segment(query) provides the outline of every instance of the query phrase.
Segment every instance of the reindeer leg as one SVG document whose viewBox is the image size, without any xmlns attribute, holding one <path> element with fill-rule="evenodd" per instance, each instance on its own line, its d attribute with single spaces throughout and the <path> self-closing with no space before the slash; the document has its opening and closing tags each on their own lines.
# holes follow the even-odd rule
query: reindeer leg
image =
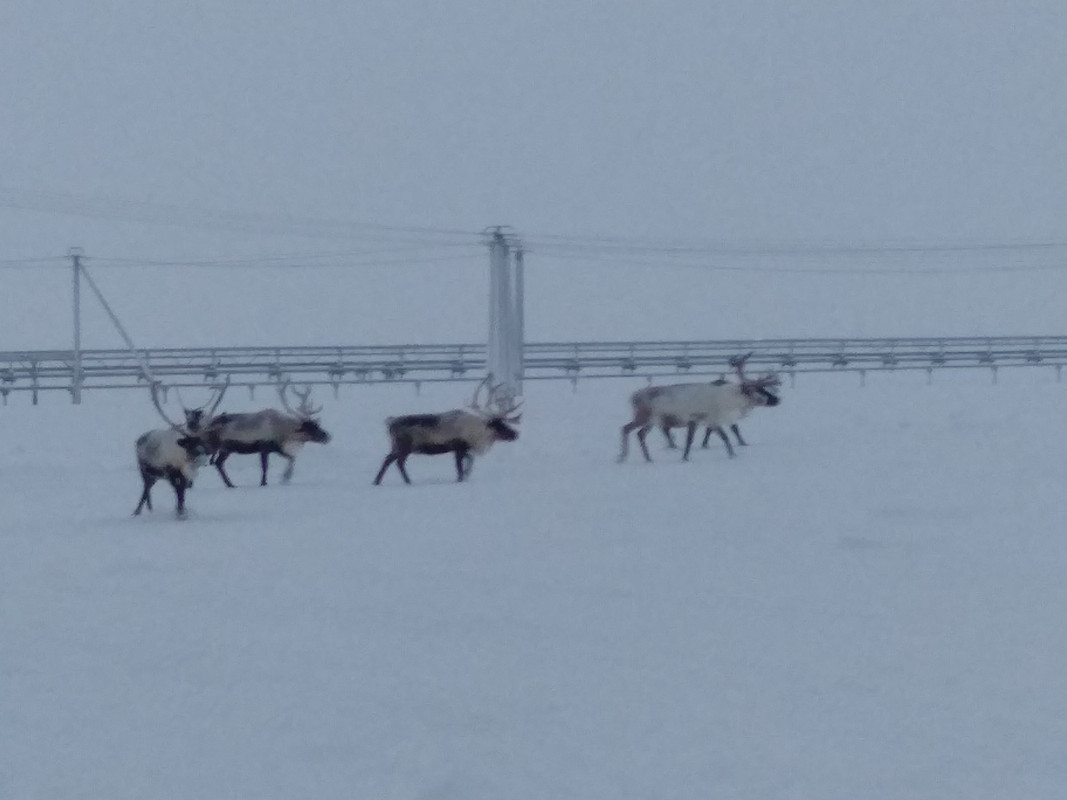
<svg viewBox="0 0 1067 800">
<path fill-rule="evenodd" d="M 713 426 L 708 426 L 705 431 L 705 434 L 702 443 L 702 448 L 708 448 L 710 438 L 714 430 Z"/>
<path fill-rule="evenodd" d="M 721 427 L 716 427 L 715 430 L 722 440 L 726 447 L 729 457 L 732 458 L 736 455 L 732 447 L 729 439 Z"/>
<path fill-rule="evenodd" d="M 621 450 L 617 460 L 620 463 L 626 460 L 628 453 L 628 437 L 630 433 L 636 429 L 643 429 L 646 426 L 650 426 L 650 413 L 645 409 L 635 409 L 635 414 L 633 420 L 625 425 L 621 429 Z M 642 432 L 639 430 L 638 437 L 640 441 L 646 460 L 651 460 L 644 442 Z M 647 430 L 644 430 L 644 434 L 647 434 Z"/>
<path fill-rule="evenodd" d="M 285 453 L 281 453 L 282 456 L 288 460 L 287 466 L 282 476 L 282 482 L 288 484 L 293 476 L 295 465 L 295 457 Z M 266 485 L 266 474 L 264 471 L 264 481 L 263 485 Z M 266 460 L 266 455 L 264 455 L 264 460 Z"/>
<path fill-rule="evenodd" d="M 405 482 L 410 485 L 411 481 L 406 471 L 405 465 L 406 461 L 410 454 L 410 451 L 402 451 L 397 458 L 397 465 Z"/>
<path fill-rule="evenodd" d="M 619 456 L 617 458 L 617 462 L 621 463 L 626 460 L 628 453 L 628 436 L 635 426 L 631 422 L 621 427 L 621 448 Z"/>
<path fill-rule="evenodd" d="M 169 477 L 170 482 L 176 494 L 177 499 L 176 512 L 176 516 L 181 519 L 186 517 L 185 500 L 185 495 L 187 486 L 187 482 L 184 476 L 180 473 L 172 473 Z"/>
<path fill-rule="evenodd" d="M 730 427 L 734 434 L 736 438 L 738 444 L 742 446 L 747 446 L 747 442 L 742 438 L 739 428 L 737 424 L 732 424 Z"/>
<path fill-rule="evenodd" d="M 139 503 L 132 515 L 139 515 L 143 507 L 147 507 L 150 512 L 152 509 L 150 494 L 150 490 L 156 479 L 142 471 L 141 474 L 143 482 L 143 491 Z"/>
<path fill-rule="evenodd" d="M 644 456 L 644 460 L 645 460 L 651 463 L 652 459 L 652 455 L 649 454 L 649 445 L 645 440 L 652 428 L 652 423 L 649 422 L 637 429 L 637 442 L 641 447 L 641 452 Z"/>
<path fill-rule="evenodd" d="M 230 454 L 228 450 L 219 450 L 215 457 L 214 464 L 224 483 L 229 488 L 234 488 L 235 486 L 229 478 L 224 469 L 223 465 Z"/>
<path fill-rule="evenodd" d="M 388 468 L 398 457 L 396 451 L 391 451 L 384 460 L 379 471 L 376 476 L 373 482 L 374 485 L 379 485 L 384 475 Z"/>
<path fill-rule="evenodd" d="M 461 482 L 469 475 L 473 465 L 473 460 L 467 447 L 457 447 L 454 452 L 457 474 L 457 481 Z"/>
<path fill-rule="evenodd" d="M 686 441 L 682 461 L 688 461 L 690 451 L 695 435 L 697 424 L 691 421 L 687 425 L 687 430 Z"/>
<path fill-rule="evenodd" d="M 269 457 L 269 452 L 265 451 L 260 452 L 261 470 L 261 479 L 260 486 L 267 486 L 267 476 Z"/>
<path fill-rule="evenodd" d="M 668 449 L 677 449 L 676 443 L 674 442 L 672 434 L 669 426 L 665 424 L 661 425 L 661 429 L 667 441 L 667 445 Z"/>
</svg>

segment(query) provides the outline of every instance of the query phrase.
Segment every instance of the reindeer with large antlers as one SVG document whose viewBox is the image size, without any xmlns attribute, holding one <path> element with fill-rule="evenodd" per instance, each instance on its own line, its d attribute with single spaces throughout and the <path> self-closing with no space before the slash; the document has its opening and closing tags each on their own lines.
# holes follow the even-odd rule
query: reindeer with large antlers
<svg viewBox="0 0 1067 800">
<path fill-rule="evenodd" d="M 405 482 L 411 483 L 405 467 L 407 458 L 413 453 L 432 455 L 450 453 L 454 455 L 458 482 L 463 481 L 471 472 L 474 456 L 483 454 L 497 441 L 514 441 L 520 435 L 515 427 L 521 419 L 520 402 L 501 393 L 499 386 L 491 387 L 487 377 L 478 386 L 468 407 L 440 413 L 414 414 L 387 418 L 386 424 L 391 443 L 391 448 L 374 480 L 375 485 L 379 485 L 389 466 L 395 463 Z M 486 408 L 479 403 L 480 392 L 487 388 Z"/>
<path fill-rule="evenodd" d="M 152 511 L 150 492 L 153 485 L 160 479 L 166 479 L 175 491 L 177 499 L 176 512 L 179 518 L 185 517 L 185 493 L 192 485 L 199 466 L 210 450 L 208 432 L 214 413 L 229 386 L 228 382 L 215 390 L 214 398 L 201 408 L 186 408 L 183 403 L 184 424 L 175 423 L 165 412 L 160 401 L 158 382 L 150 383 L 150 393 L 154 407 L 169 427 L 146 432 L 136 439 L 135 449 L 138 466 L 143 482 L 143 492 L 133 515 L 138 515 L 145 506 Z"/>
<path fill-rule="evenodd" d="M 332 436 L 321 427 L 316 418 L 322 411 L 322 407 L 312 407 L 310 400 L 311 386 L 301 391 L 293 388 L 287 380 L 278 385 L 278 394 L 286 413 L 271 408 L 249 413 L 224 413 L 214 418 L 208 433 L 214 452 L 211 460 L 227 487 L 235 487 L 224 469 L 224 463 L 231 454 L 259 454 L 261 463 L 261 486 L 267 485 L 268 460 L 271 453 L 279 454 L 288 461 L 281 480 L 286 483 L 291 479 L 295 465 L 295 457 L 306 442 L 328 443 Z M 290 391 L 299 402 L 294 409 L 287 396 Z"/>
<path fill-rule="evenodd" d="M 669 438 L 669 428 L 683 426 L 687 427 L 687 439 L 682 459 L 687 461 L 697 426 L 702 425 L 707 427 L 705 443 L 713 430 L 723 441 L 731 458 L 735 453 L 724 428 L 729 427 L 742 442 L 736 423 L 756 406 L 776 406 L 781 401 L 772 390 L 780 384 L 779 378 L 772 373 L 751 380 L 744 375 L 743 366 L 752 353 L 731 361 L 737 372 L 740 382 L 735 384 L 720 380 L 709 383 L 696 383 L 649 387 L 633 392 L 631 399 L 634 415 L 632 421 L 622 427 L 622 446 L 618 461 L 624 461 L 628 454 L 628 434 L 636 429 L 639 443 L 646 461 L 651 461 L 645 438 L 652 427 L 657 424 Z"/>
</svg>

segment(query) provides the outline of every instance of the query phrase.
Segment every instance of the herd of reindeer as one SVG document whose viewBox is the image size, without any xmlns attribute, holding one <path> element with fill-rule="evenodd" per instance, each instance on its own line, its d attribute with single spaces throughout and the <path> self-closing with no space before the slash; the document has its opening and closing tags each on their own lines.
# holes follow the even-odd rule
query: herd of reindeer
<svg viewBox="0 0 1067 800">
<path fill-rule="evenodd" d="M 281 480 L 286 483 L 293 474 L 296 454 L 308 442 L 324 444 L 332 438 L 316 419 L 322 409 L 311 406 L 309 387 L 301 391 L 284 382 L 277 387 L 284 412 L 271 408 L 251 413 L 216 413 L 229 385 L 228 379 L 202 408 L 183 407 L 184 420 L 178 423 L 167 416 L 160 401 L 158 382 L 150 385 L 151 400 L 168 427 L 147 431 L 136 440 L 136 458 L 144 487 L 134 515 L 152 507 L 150 492 L 156 481 L 167 480 L 176 493 L 178 518 L 186 516 L 185 497 L 201 465 L 213 464 L 227 488 L 235 487 L 223 466 L 231 454 L 258 454 L 261 462 L 261 486 L 266 486 L 269 456 L 276 453 L 288 461 Z M 721 438 L 731 458 L 735 454 L 726 430 L 730 429 L 739 445 L 746 445 L 737 423 L 755 407 L 779 405 L 779 377 L 772 373 L 755 378 L 746 377 L 743 366 L 752 353 L 730 361 L 737 374 L 736 383 L 722 378 L 709 382 L 649 386 L 631 393 L 632 419 L 621 428 L 620 463 L 628 456 L 629 434 L 635 430 L 645 460 L 651 461 L 645 437 L 654 426 L 662 431 L 670 448 L 676 447 L 670 429 L 684 426 L 688 430 L 682 458 L 687 461 L 698 427 L 705 427 L 704 448 L 714 432 Z M 405 464 L 410 454 L 453 454 L 458 482 L 470 474 L 474 456 L 483 454 L 497 441 L 514 441 L 519 437 L 520 403 L 501 393 L 485 379 L 479 384 L 469 405 L 441 413 L 409 414 L 385 419 L 391 446 L 373 482 L 377 486 L 394 462 L 405 483 L 411 484 Z"/>
</svg>

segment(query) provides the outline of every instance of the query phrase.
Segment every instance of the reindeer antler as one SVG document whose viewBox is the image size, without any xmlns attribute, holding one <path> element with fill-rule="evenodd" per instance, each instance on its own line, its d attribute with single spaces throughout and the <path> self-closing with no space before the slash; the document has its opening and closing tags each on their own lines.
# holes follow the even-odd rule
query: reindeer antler
<svg viewBox="0 0 1067 800">
<path fill-rule="evenodd" d="M 501 383 L 490 386 L 487 398 L 487 405 L 493 408 L 494 414 L 509 422 L 516 423 L 521 420 L 521 413 L 516 413 L 522 408 L 522 402 L 509 392 L 500 392 L 504 385 Z"/>
<path fill-rule="evenodd" d="M 521 409 L 523 405 L 523 401 L 512 397 L 504 401 L 503 399 L 497 405 L 497 414 L 509 423 L 519 423 L 521 419 Z"/>
<path fill-rule="evenodd" d="M 289 379 L 286 379 L 278 383 L 277 388 L 280 400 L 285 410 L 291 415 L 296 416 L 297 412 L 292 409 L 286 397 L 286 393 L 290 385 Z"/>
<path fill-rule="evenodd" d="M 774 373 L 768 373 L 758 378 L 746 381 L 747 384 L 758 388 L 766 388 L 779 386 L 781 384 L 781 380 L 778 374 Z"/>
<path fill-rule="evenodd" d="M 311 405 L 310 400 L 311 386 L 306 386 L 303 392 L 292 387 L 290 380 L 286 379 L 278 385 L 279 395 L 283 406 L 287 412 L 293 416 L 307 418 L 317 415 L 323 410 L 322 406 L 316 408 Z M 299 400 L 296 410 L 289 404 L 286 394 L 290 390 Z"/>
<path fill-rule="evenodd" d="M 744 374 L 744 365 L 755 352 L 751 351 L 743 356 L 735 356 L 730 358 L 729 363 L 736 371 L 740 381 L 744 382 L 747 380 Z"/>
<path fill-rule="evenodd" d="M 475 410 L 481 411 L 481 406 L 479 403 L 479 396 L 482 390 L 488 385 L 492 375 L 487 375 L 477 386 L 470 402 L 469 407 Z"/>
<path fill-rule="evenodd" d="M 472 410 L 492 416 L 498 416 L 506 421 L 516 423 L 520 420 L 521 414 L 514 414 L 522 407 L 522 401 L 516 401 L 516 398 L 508 393 L 501 393 L 504 383 L 490 384 L 491 376 L 487 375 L 477 386 L 469 406 Z M 479 402 L 479 397 L 483 389 L 486 389 L 485 409 Z"/>
<path fill-rule="evenodd" d="M 187 416 L 190 412 L 198 409 L 202 412 L 202 416 L 206 418 L 211 418 L 218 407 L 230 384 L 230 377 L 228 374 L 225 380 L 222 384 L 216 384 L 212 390 L 212 396 L 200 407 L 192 407 L 186 406 L 180 392 L 179 388 L 175 386 L 175 392 L 179 402 Z"/>
<path fill-rule="evenodd" d="M 768 373 L 758 378 L 747 378 L 744 373 L 744 365 L 755 352 L 751 351 L 745 355 L 732 357 L 729 361 L 730 365 L 734 367 L 740 381 L 743 386 L 755 388 L 767 388 L 780 385 L 780 377 L 775 373 Z"/>
<path fill-rule="evenodd" d="M 229 387 L 231 378 L 228 374 L 225 380 L 220 386 L 215 387 L 216 396 L 205 405 L 206 411 L 204 412 L 206 417 L 212 417 L 220 404 Z"/>
<path fill-rule="evenodd" d="M 309 418 L 318 414 L 323 410 L 323 406 L 315 407 L 312 406 L 309 399 L 312 388 L 309 384 L 302 393 L 294 388 L 290 389 L 298 397 L 299 401 L 297 409 L 301 415 Z"/>
<path fill-rule="evenodd" d="M 158 394 L 159 384 L 158 380 L 150 383 L 150 393 L 153 404 L 157 411 L 166 423 L 174 430 L 183 430 L 183 426 L 177 424 L 172 421 L 163 410 Z"/>
</svg>

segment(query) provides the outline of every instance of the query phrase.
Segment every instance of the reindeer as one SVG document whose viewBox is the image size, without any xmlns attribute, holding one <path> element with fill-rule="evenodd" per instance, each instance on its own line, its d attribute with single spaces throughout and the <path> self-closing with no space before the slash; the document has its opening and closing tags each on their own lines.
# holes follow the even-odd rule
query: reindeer
<svg viewBox="0 0 1067 800">
<path fill-rule="evenodd" d="M 660 428 L 667 442 L 667 449 L 677 449 L 677 446 L 673 438 L 670 426 L 661 421 Z M 718 433 L 722 436 L 722 429 L 718 429 L 713 427 L 706 427 L 701 447 L 705 449 L 708 448 L 710 438 L 713 433 Z M 729 428 L 733 433 L 739 446 L 747 446 L 747 443 L 742 436 L 738 424 L 734 423 L 729 425 Z M 726 379 L 721 377 L 711 382 L 712 385 L 724 385 L 728 383 Z"/>
<path fill-rule="evenodd" d="M 213 415 L 229 385 L 228 379 L 221 389 L 216 389 L 214 398 L 202 408 L 183 408 L 185 423 L 180 425 L 171 420 L 163 410 L 158 395 L 158 382 L 150 383 L 151 399 L 157 411 L 169 427 L 151 430 L 138 437 L 135 444 L 136 457 L 143 484 L 141 498 L 133 514 L 138 516 L 144 507 L 152 510 L 150 490 L 159 479 L 166 479 L 175 491 L 177 499 L 176 513 L 179 518 L 185 518 L 185 493 L 193 484 L 198 468 L 210 449 L 206 434 Z"/>
<path fill-rule="evenodd" d="M 750 352 L 744 356 L 731 358 L 730 363 L 738 373 L 739 380 L 743 383 L 747 380 L 743 373 L 744 364 L 754 353 Z M 712 433 L 716 433 L 721 437 L 725 435 L 724 428 L 706 427 L 701 447 L 707 449 Z M 672 449 L 678 449 L 673 439 L 670 426 L 661 421 L 661 430 L 667 441 L 667 448 Z M 747 443 L 743 438 L 737 424 L 732 422 L 728 427 L 733 433 L 738 445 L 747 447 Z M 724 385 L 728 383 L 724 376 L 712 381 L 712 385 Z M 777 386 L 778 382 L 776 379 L 771 385 Z M 727 441 L 728 451 L 732 449 Z M 741 415 L 746 416 L 748 411 Z"/>
<path fill-rule="evenodd" d="M 462 482 L 471 473 L 474 455 L 482 455 L 497 441 L 514 441 L 520 436 L 514 426 L 520 421 L 521 415 L 518 411 L 521 404 L 511 399 L 497 397 L 498 387 L 489 388 L 487 402 L 493 409 L 483 409 L 478 402 L 479 393 L 489 383 L 487 377 L 476 388 L 471 404 L 466 408 L 451 410 L 443 413 L 415 414 L 387 418 L 386 424 L 391 443 L 391 448 L 374 480 L 374 485 L 379 485 L 389 466 L 395 462 L 405 482 L 412 483 L 405 468 L 406 459 L 413 453 L 432 455 L 450 453 L 454 455 L 458 482 Z"/>
<path fill-rule="evenodd" d="M 268 459 L 271 453 L 279 454 L 288 461 L 281 482 L 288 483 L 294 471 L 296 455 L 306 442 L 329 443 L 331 435 L 321 427 L 315 417 L 322 411 L 322 407 L 312 407 L 310 403 L 311 386 L 300 392 L 286 381 L 278 385 L 279 396 L 286 414 L 271 408 L 249 413 L 224 413 L 214 418 L 208 434 L 213 451 L 211 460 L 226 486 L 235 488 L 224 468 L 224 463 L 231 454 L 259 454 L 261 465 L 261 486 L 267 486 Z M 292 391 L 299 401 L 295 410 L 287 399 L 287 391 Z"/>
<path fill-rule="evenodd" d="M 771 390 L 781 383 L 776 375 L 770 374 L 754 379 L 744 377 L 743 364 L 753 353 L 749 354 L 732 362 L 738 372 L 740 383 L 734 384 L 721 379 L 707 384 L 677 384 L 665 386 L 653 386 L 634 392 L 630 399 L 635 413 L 632 421 L 622 427 L 622 446 L 618 461 L 623 462 L 628 454 L 628 434 L 635 429 L 645 460 L 651 461 L 645 440 L 648 431 L 657 424 L 670 439 L 669 429 L 673 427 L 687 426 L 687 436 L 683 459 L 687 461 L 697 425 L 706 425 L 705 445 L 712 432 L 716 432 L 724 442 L 730 457 L 736 455 L 724 429 L 728 426 L 743 444 L 736 422 L 757 406 L 774 406 L 779 404 L 779 399 Z"/>
</svg>

